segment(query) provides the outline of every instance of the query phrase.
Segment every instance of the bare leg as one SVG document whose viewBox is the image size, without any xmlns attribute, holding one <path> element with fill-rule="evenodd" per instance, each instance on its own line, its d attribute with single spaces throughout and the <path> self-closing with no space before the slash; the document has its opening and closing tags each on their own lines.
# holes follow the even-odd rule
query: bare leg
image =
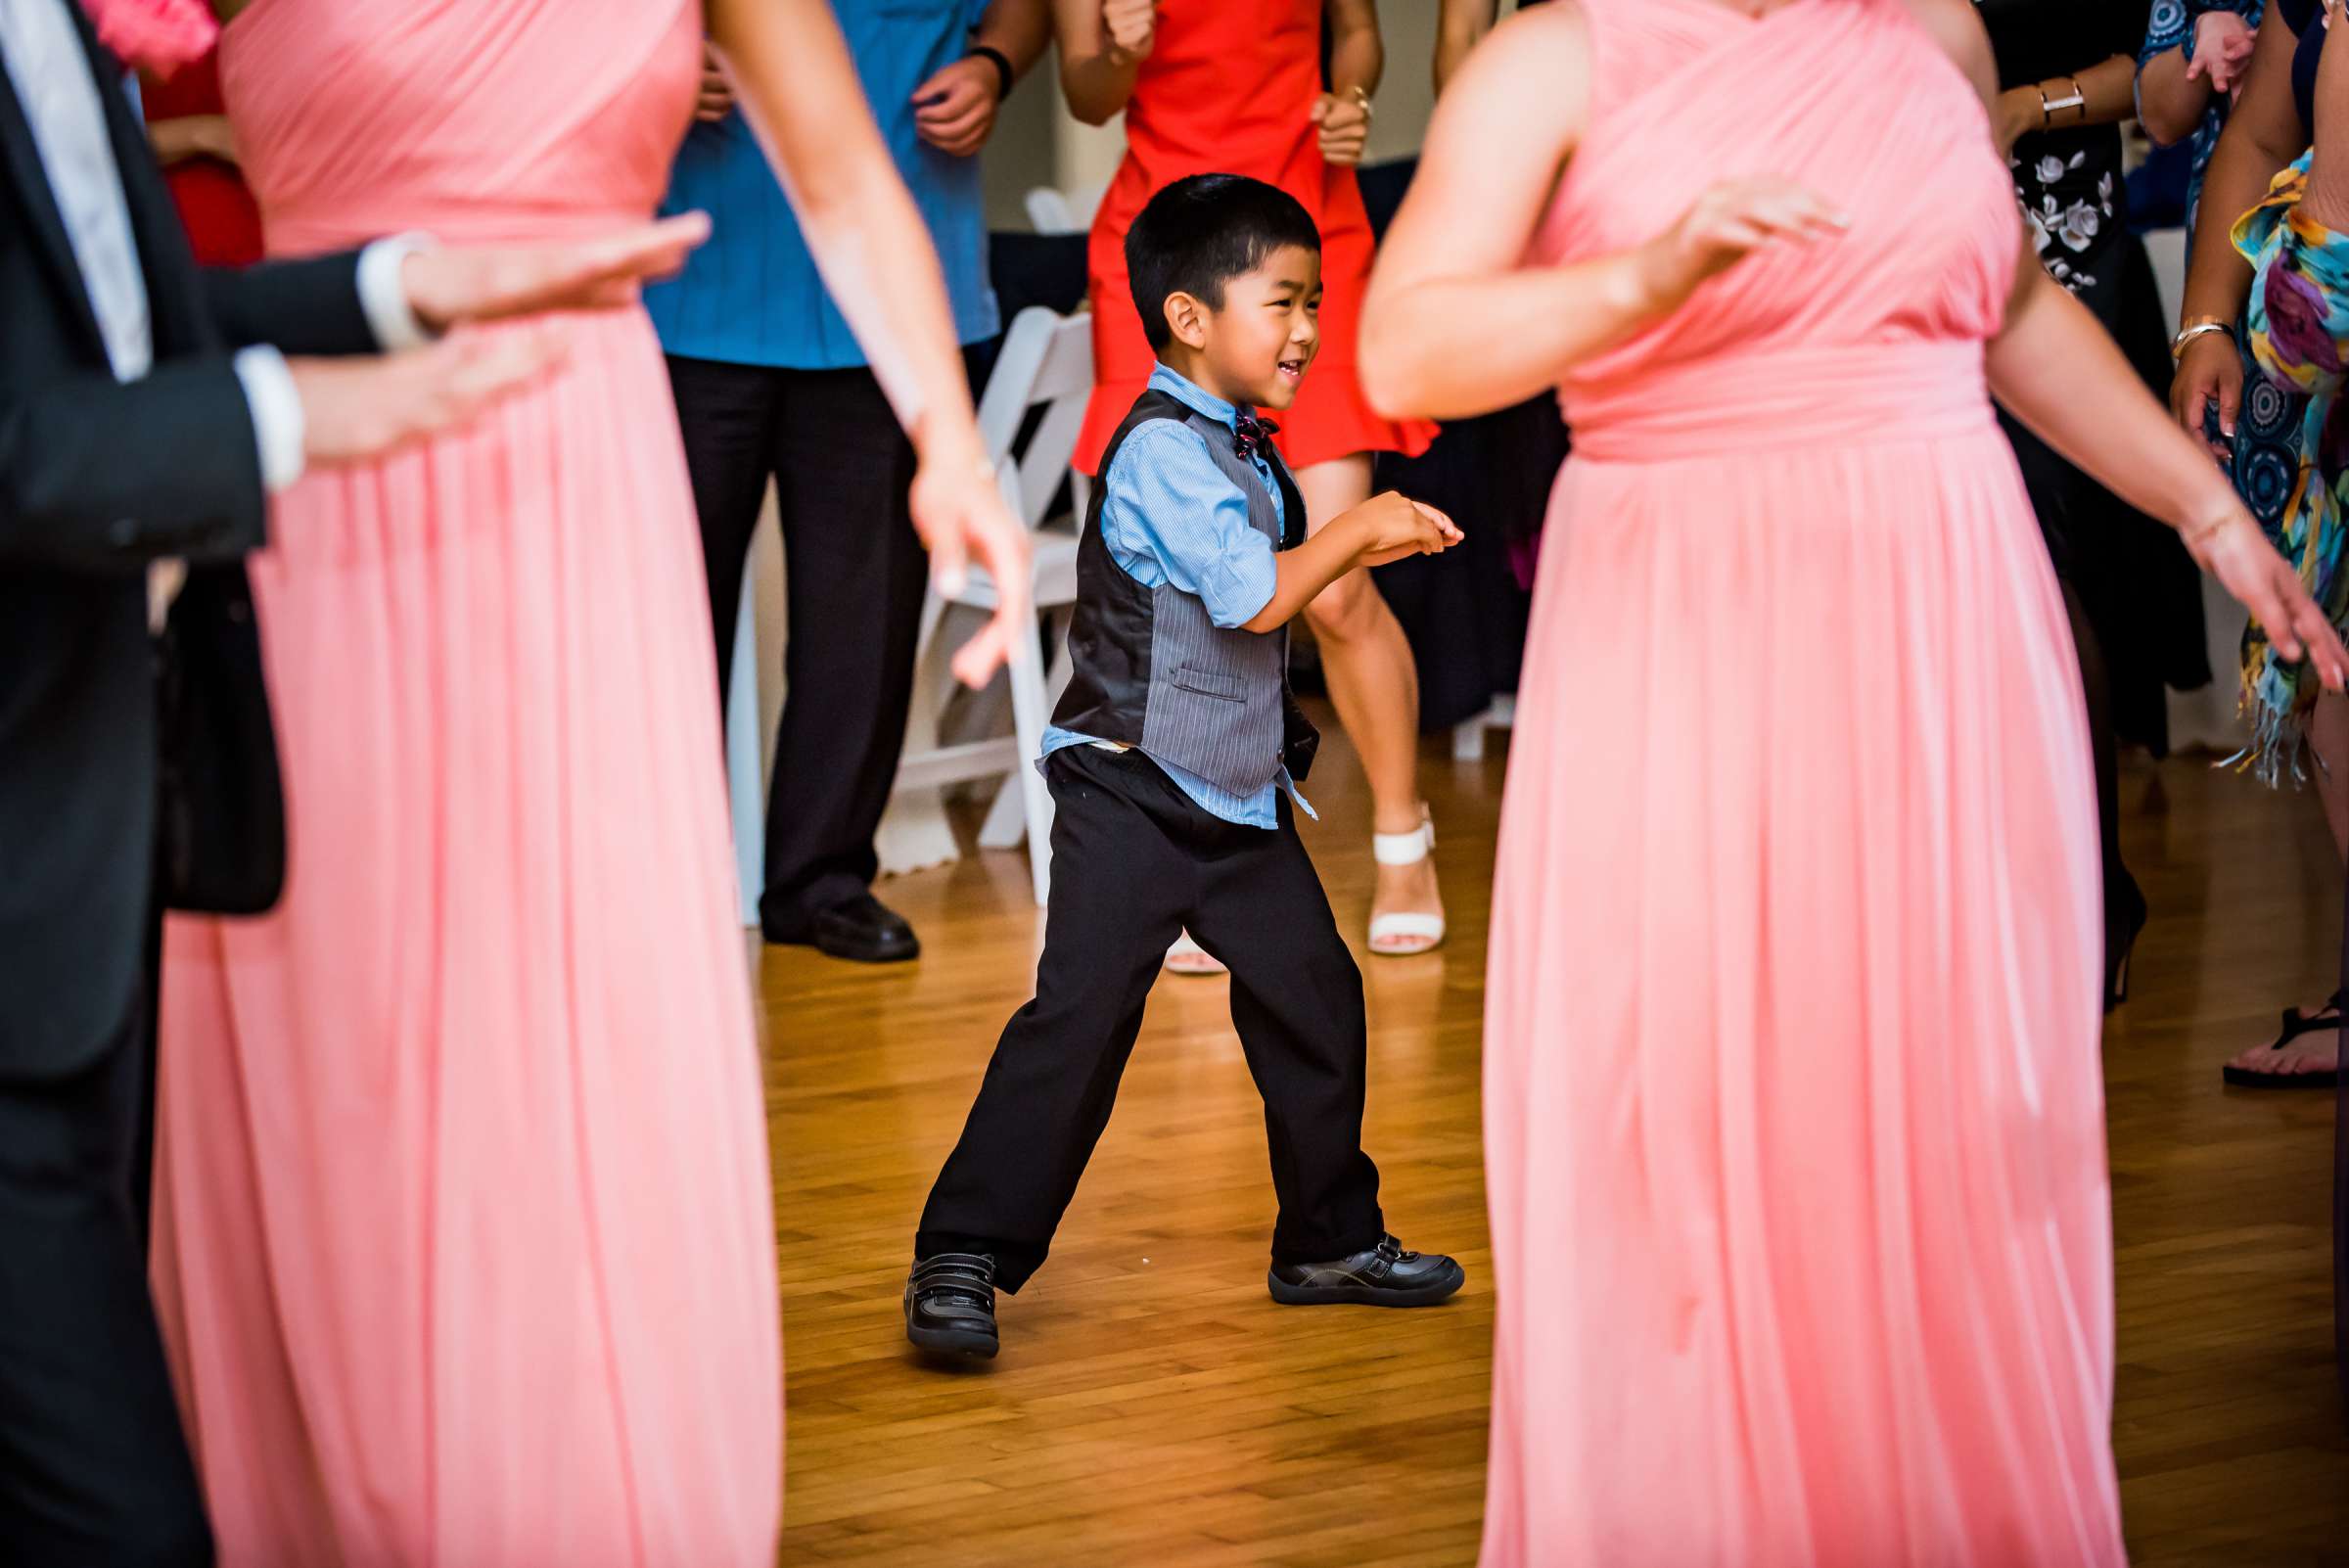
<svg viewBox="0 0 2349 1568">
<path fill-rule="evenodd" d="M 2317 787 L 2337 850 L 2349 866 L 2349 697 L 2321 692 L 2312 716 L 2310 737 Z"/>
<path fill-rule="evenodd" d="M 2349 700 L 2326 693 L 2320 696 L 2310 723 L 2311 767 L 2337 852 L 2349 859 Z M 2349 153 L 2339 123 L 2328 123 L 2313 150 L 2308 188 L 2299 211 L 2313 221 L 2336 231 L 2349 226 Z M 2276 1074 L 2311 1073 L 2334 1070 L 2339 1060 L 2339 1032 L 2327 1029 L 2308 1033 L 2278 1050 L 2257 1047 L 2238 1056 L 2230 1066 Z M 2320 68 L 2320 91 L 2338 86 L 2349 56 L 2327 47 Z M 2303 1006 L 2304 1014 L 2320 1011 Z"/>
<path fill-rule="evenodd" d="M 1419 692 L 1413 657 L 1402 627 L 1366 572 L 1357 572 L 1331 585 L 1308 608 L 1307 619 L 1320 648 L 1327 684 L 1342 722 L 1363 761 L 1372 796 L 1375 832 L 1406 835 L 1422 822 L 1423 800 L 1417 785 Z M 1371 457 L 1361 454 L 1306 467 L 1294 476 L 1307 507 L 1309 534 L 1370 497 Z M 1377 913 L 1441 913 L 1442 903 L 1433 859 L 1406 866 L 1379 866 L 1373 907 Z"/>
<path fill-rule="evenodd" d="M 2316 712 L 2309 716 L 2309 769 L 2316 774 L 2316 796 L 2326 808 L 2326 826 L 2332 828 L 2332 848 L 2349 862 L 2349 701 L 2326 692 L 2316 698 Z M 2349 228 L 2349 163 L 2337 124 L 2327 124 L 2309 161 L 2309 191 L 2300 204 L 2300 211 L 2327 228 Z M 2306 1035 L 2278 1051 L 2256 1046 L 2226 1064 L 2261 1073 L 2324 1073 L 2339 1062 L 2339 1032 L 2328 1029 Z M 2340 69 L 2337 49 L 2326 49 L 2323 80 L 2335 80 Z M 2320 1012 L 2304 1006 L 2301 1012 Z"/>
<path fill-rule="evenodd" d="M 2310 722 L 2310 768 L 2336 846 L 2345 862 L 2349 862 L 2349 697 L 2321 693 Z M 2306 1034 L 2276 1050 L 2264 1043 L 2239 1055 L 2229 1065 L 2268 1074 L 2294 1074 L 2332 1071 L 2338 1060 L 2339 1033 L 2327 1029 Z M 2323 1013 L 2326 1003 L 2303 1003 L 2301 1010 L 2310 1017 Z"/>
</svg>

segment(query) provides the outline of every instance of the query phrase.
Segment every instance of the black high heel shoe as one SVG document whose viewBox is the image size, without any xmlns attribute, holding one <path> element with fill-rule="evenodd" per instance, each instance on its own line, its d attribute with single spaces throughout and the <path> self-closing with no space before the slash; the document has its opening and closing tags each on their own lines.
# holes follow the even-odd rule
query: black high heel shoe
<svg viewBox="0 0 2349 1568">
<path fill-rule="evenodd" d="M 2150 907 L 2141 890 L 2132 879 L 2125 886 L 2118 899 L 2117 921 L 2108 916 L 2106 936 L 2104 1011 L 2110 1013 L 2128 1001 L 2134 948 L 2147 922 Z"/>
</svg>

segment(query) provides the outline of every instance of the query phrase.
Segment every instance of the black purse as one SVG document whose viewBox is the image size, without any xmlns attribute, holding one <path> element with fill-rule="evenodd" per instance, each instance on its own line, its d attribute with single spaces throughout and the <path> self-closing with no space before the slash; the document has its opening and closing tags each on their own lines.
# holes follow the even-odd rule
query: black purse
<svg viewBox="0 0 2349 1568">
<path fill-rule="evenodd" d="M 193 567 L 158 640 L 160 721 L 159 854 L 162 903 L 173 910 L 246 917 L 265 913 L 279 901 L 286 875 L 285 809 L 257 629 L 246 574 L 241 566 Z"/>
</svg>

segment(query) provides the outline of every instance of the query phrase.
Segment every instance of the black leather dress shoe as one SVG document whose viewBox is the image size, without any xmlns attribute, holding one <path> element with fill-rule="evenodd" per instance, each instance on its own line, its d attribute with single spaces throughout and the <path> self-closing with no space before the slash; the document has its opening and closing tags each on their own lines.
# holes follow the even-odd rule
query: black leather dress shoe
<svg viewBox="0 0 2349 1568">
<path fill-rule="evenodd" d="M 965 1358 L 993 1359 L 999 1348 L 994 1303 L 994 1259 L 983 1254 L 946 1253 L 916 1262 L 904 1292 L 905 1330 L 908 1341 L 925 1351 Z"/>
<path fill-rule="evenodd" d="M 875 964 L 908 961 L 920 955 L 920 944 L 909 924 L 868 893 L 817 912 L 805 926 L 781 927 L 770 924 L 764 929 L 767 942 L 779 945 L 808 945 L 837 959 Z"/>
<path fill-rule="evenodd" d="M 1371 1249 L 1326 1263 L 1275 1265 L 1268 1273 L 1268 1287 L 1275 1301 L 1289 1305 L 1352 1304 L 1396 1308 L 1429 1306 L 1449 1299 L 1464 1286 L 1465 1271 L 1453 1258 L 1407 1251 L 1390 1234 Z"/>
</svg>

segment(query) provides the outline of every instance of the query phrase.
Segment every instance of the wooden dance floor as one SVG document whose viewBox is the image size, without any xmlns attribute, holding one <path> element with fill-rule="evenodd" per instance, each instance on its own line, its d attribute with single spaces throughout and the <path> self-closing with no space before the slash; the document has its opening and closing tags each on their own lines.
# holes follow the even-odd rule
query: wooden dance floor
<svg viewBox="0 0 2349 1568">
<path fill-rule="evenodd" d="M 1282 1310 L 1263 1288 L 1271 1201 L 1261 1118 L 1217 981 L 1162 981 L 1113 1120 L 1044 1272 L 1003 1307 L 1004 1354 L 988 1369 L 944 1374 L 915 1362 L 901 1337 L 898 1298 L 920 1202 L 962 1119 L 1001 1023 L 1029 995 L 1039 924 L 1019 855 L 988 854 L 883 885 L 927 945 L 919 964 L 882 972 L 777 949 L 760 961 L 790 1395 L 786 1562 L 990 1568 L 1303 1568 L 1472 1563 L 1482 1503 L 1492 1303 L 1479 1144 L 1479 1049 L 1486 909 L 1504 746 L 1485 763 L 1454 765 L 1432 744 L 1425 763 L 1454 936 L 1436 956 L 1365 962 L 1372 1035 L 1368 1146 L 1381 1165 L 1390 1224 L 1411 1245 L 1457 1252 L 1471 1273 L 1464 1297 L 1438 1311 Z M 2215 1566 L 2349 1563 L 2349 1443 L 2331 1370 L 2329 1243 L 2330 1097 L 2220 1090 L 2222 1059 L 2270 1032 L 2283 1002 L 2326 993 L 2339 948 L 2339 886 L 2315 802 L 2283 799 L 2188 758 L 2127 774 L 2131 859 L 2155 905 L 2130 1006 L 2107 1029 L 2118 1253 L 2119 1379 L 2116 1438 L 2135 1562 Z M 1369 891 L 1367 798 L 1343 736 L 1324 712 L 1325 759 L 1310 792 L 1324 820 L 1306 836 L 1358 950 Z"/>
</svg>

